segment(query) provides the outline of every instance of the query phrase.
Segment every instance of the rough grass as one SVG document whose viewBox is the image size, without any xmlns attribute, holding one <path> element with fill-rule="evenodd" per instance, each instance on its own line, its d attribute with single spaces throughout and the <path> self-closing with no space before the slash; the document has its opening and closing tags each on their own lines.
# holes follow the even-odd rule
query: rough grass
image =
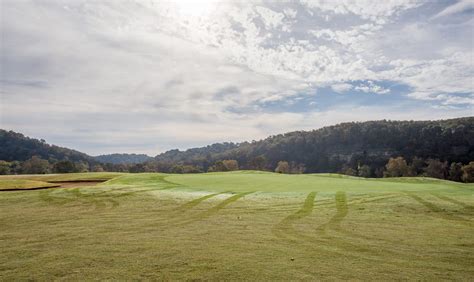
<svg viewBox="0 0 474 282">
<path fill-rule="evenodd" d="M 119 174 L 113 179 L 93 187 L 10 192 L 0 192 L 0 280 L 263 280 L 474 280 L 474 208 L 473 185 L 459 184 L 431 179 L 406 179 L 370 180 L 332 175 L 282 175 L 252 172 L 236 172 L 193 175 L 142 174 Z M 56 179 L 51 176 L 40 176 L 49 179 Z"/>
<path fill-rule="evenodd" d="M 80 181 L 90 181 L 109 180 L 124 174 L 120 173 L 108 172 L 98 172 L 96 173 L 76 173 L 58 174 L 36 175 L 6 175 L 0 176 L 0 180 L 5 179 L 25 179 L 42 181 L 49 182 L 57 182 Z"/>
<path fill-rule="evenodd" d="M 38 189 L 50 187 L 50 188 L 60 186 L 58 185 L 41 181 L 28 180 L 24 179 L 0 179 L 0 191 L 19 190 L 25 190 Z"/>
</svg>

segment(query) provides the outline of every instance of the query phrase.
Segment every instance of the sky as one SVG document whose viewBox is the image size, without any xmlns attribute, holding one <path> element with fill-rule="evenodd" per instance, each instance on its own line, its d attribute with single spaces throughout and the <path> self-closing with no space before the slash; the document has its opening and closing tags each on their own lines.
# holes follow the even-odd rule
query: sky
<svg viewBox="0 0 474 282">
<path fill-rule="evenodd" d="M 283 1 L 187 0 L 165 1 L 135 0 L 93 1 L 71 0 L 54 1 L 0 0 L 0 127 L 93 155 L 112 153 L 145 153 L 152 156 L 170 149 L 183 149 L 221 142 L 237 142 L 257 140 L 276 134 L 299 130 L 309 130 L 343 122 L 387 119 L 396 120 L 419 120 L 451 118 L 474 115 L 474 0 L 396 0 L 317 0 Z"/>
</svg>

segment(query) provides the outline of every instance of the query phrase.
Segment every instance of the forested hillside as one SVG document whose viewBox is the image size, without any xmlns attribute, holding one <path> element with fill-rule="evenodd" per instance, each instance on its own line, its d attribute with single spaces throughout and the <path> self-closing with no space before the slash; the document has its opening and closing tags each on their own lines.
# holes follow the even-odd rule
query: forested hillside
<svg viewBox="0 0 474 282">
<path fill-rule="evenodd" d="M 41 174 L 55 172 L 55 173 L 82 172 L 93 170 L 96 168 L 102 170 L 100 164 L 90 156 L 78 151 L 54 145 L 47 144 L 45 140 L 40 140 L 28 137 L 20 133 L 0 129 L 0 174 Z"/>
<path fill-rule="evenodd" d="M 95 156 L 94 159 L 98 161 L 103 163 L 120 164 L 132 164 L 141 163 L 153 159 L 149 156 L 144 154 L 106 154 L 108 155 L 103 155 Z"/>
<path fill-rule="evenodd" d="M 67 160 L 74 161 L 94 162 L 92 157 L 78 151 L 53 145 L 47 144 L 45 140 L 40 140 L 28 137 L 20 133 L 0 129 L 0 160 L 9 161 L 25 161 L 29 159 L 33 156 L 37 156 L 50 161 Z"/>
<path fill-rule="evenodd" d="M 220 161 L 227 160 L 236 160 L 240 169 L 254 169 L 275 170 L 279 162 L 283 161 L 288 163 L 288 170 L 296 172 L 341 172 L 349 174 L 356 174 L 371 177 L 382 177 L 390 158 L 402 157 L 407 166 L 411 166 L 411 172 L 401 173 L 419 175 L 429 165 L 443 167 L 447 174 L 452 163 L 467 164 L 474 159 L 474 117 L 435 121 L 377 121 L 344 123 L 311 131 L 298 131 L 269 137 L 260 141 L 235 144 L 215 144 L 210 146 L 182 151 L 173 150 L 157 156 L 149 166 L 159 170 L 172 170 L 177 163 L 184 166 L 175 168 L 176 172 L 183 170 L 199 170 L 203 171 L 219 169 Z"/>
</svg>

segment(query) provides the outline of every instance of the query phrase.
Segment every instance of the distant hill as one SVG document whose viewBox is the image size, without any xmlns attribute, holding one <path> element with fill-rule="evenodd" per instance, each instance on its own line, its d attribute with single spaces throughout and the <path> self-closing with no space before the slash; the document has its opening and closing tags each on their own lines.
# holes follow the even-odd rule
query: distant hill
<svg viewBox="0 0 474 282">
<path fill-rule="evenodd" d="M 225 153 L 238 148 L 242 144 L 238 144 L 230 142 L 226 142 L 224 143 L 217 143 L 204 147 L 196 148 L 192 148 L 185 151 L 181 151 L 177 149 L 167 151 L 163 153 L 156 156 L 155 159 L 159 161 L 175 162 L 179 162 L 198 161 L 202 159 L 207 159 L 218 156 L 223 153 Z"/>
<path fill-rule="evenodd" d="M 185 151 L 172 150 L 156 156 L 154 160 L 154 165 L 162 169 L 176 163 L 197 166 L 205 171 L 217 161 L 228 159 L 237 160 L 241 169 L 259 169 L 263 167 L 272 171 L 281 160 L 304 165 L 307 172 L 338 172 L 347 167 L 355 169 L 362 165 L 369 165 L 373 172 L 378 169 L 382 170 L 390 157 L 402 156 L 409 161 L 416 157 L 426 160 L 430 158 L 449 162 L 460 162 L 465 164 L 474 160 L 474 117 L 466 117 L 446 120 L 430 121 L 376 121 L 343 123 L 310 131 L 298 131 L 272 136 L 262 140 L 237 144 L 231 143 L 216 144 L 206 147 L 190 149 Z"/>
<path fill-rule="evenodd" d="M 28 137 L 20 133 L 0 129 L 0 160 L 9 161 L 24 161 L 29 159 L 33 156 L 38 156 L 52 162 L 67 160 L 74 162 L 82 161 L 88 163 L 96 163 L 96 161 L 90 156 L 84 153 L 74 150 L 54 145 L 47 144 L 45 140 L 40 140 Z"/>
<path fill-rule="evenodd" d="M 152 171 L 181 173 L 246 169 L 274 171 L 281 161 L 281 171 L 293 173 L 336 172 L 367 177 L 382 177 L 386 171 L 386 165 L 390 158 L 401 157 L 396 166 L 402 166 L 403 173 L 395 169 L 394 173 L 403 176 L 428 175 L 434 177 L 460 180 L 462 172 L 470 177 L 474 172 L 462 166 L 474 161 L 474 116 L 454 119 L 431 121 L 376 121 L 343 123 L 310 131 L 298 131 L 271 136 L 263 140 L 239 143 L 220 143 L 183 151 L 171 150 L 158 155 L 153 158 L 143 154 L 115 154 L 92 157 L 86 154 L 70 149 L 48 144 L 43 140 L 34 139 L 12 131 L 0 130 L 0 160 L 24 162 L 34 156 L 38 156 L 49 161 L 53 166 L 53 171 L 66 171 L 69 165 L 61 161 L 82 162 L 88 163 L 90 170 L 98 171 L 102 170 L 111 171 L 148 172 Z M 27 162 L 26 169 L 8 168 L 10 172 L 25 173 L 32 164 Z"/>
<path fill-rule="evenodd" d="M 112 154 L 93 157 L 81 152 L 67 148 L 49 144 L 44 140 L 37 139 L 28 137 L 20 133 L 0 129 L 0 160 L 9 161 L 25 161 L 29 159 L 33 156 L 38 156 L 51 162 L 55 162 L 59 161 L 68 160 L 73 162 L 77 162 L 81 161 L 92 164 L 99 163 L 122 164 L 132 164 L 141 163 L 152 159 L 151 157 L 144 154 Z"/>
<path fill-rule="evenodd" d="M 148 161 L 152 159 L 153 158 L 149 156 L 144 154 L 108 154 L 106 155 L 101 155 L 94 157 L 94 159 L 102 163 L 121 164 L 135 164 L 142 163 Z"/>
</svg>

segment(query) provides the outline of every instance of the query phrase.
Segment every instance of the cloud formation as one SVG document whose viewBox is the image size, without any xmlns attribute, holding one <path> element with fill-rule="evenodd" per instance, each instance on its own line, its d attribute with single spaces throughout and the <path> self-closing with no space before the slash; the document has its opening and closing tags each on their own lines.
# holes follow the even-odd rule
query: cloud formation
<svg viewBox="0 0 474 282">
<path fill-rule="evenodd" d="M 44 1 L 3 1 L 1 12 L 1 74 L 0 81 L 1 111 L 0 126 L 94 154 L 117 152 L 157 153 L 168 149 L 193 147 L 215 142 L 259 139 L 271 134 L 303 129 L 310 129 L 343 121 L 377 119 L 431 119 L 473 115 L 473 11 L 469 1 L 361 1 L 329 0 L 290 2 L 250 2 L 206 0 L 198 1 L 65 1 L 48 0 Z"/>
</svg>

